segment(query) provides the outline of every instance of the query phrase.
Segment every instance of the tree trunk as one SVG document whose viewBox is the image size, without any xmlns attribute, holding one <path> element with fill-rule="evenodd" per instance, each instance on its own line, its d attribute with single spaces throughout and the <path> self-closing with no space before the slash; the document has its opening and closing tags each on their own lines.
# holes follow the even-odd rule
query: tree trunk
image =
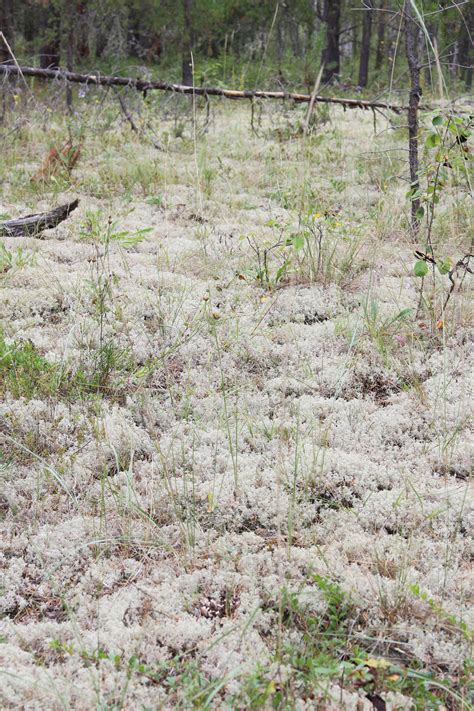
<svg viewBox="0 0 474 711">
<path fill-rule="evenodd" d="M 368 75 L 372 26 L 373 5 L 372 0 L 363 0 L 364 9 L 363 20 L 363 27 L 361 48 L 360 57 L 359 74 L 358 85 L 361 87 L 366 87 L 368 82 Z"/>
<path fill-rule="evenodd" d="M 293 55 L 296 57 L 301 57 L 301 51 L 300 30 L 298 22 L 295 18 L 292 18 L 290 26 L 290 33 L 292 48 Z"/>
<path fill-rule="evenodd" d="M 60 13 L 57 7 L 50 5 L 47 12 L 46 23 L 46 27 L 47 39 L 40 49 L 40 67 L 44 69 L 58 69 L 60 64 Z"/>
<path fill-rule="evenodd" d="M 73 71 L 73 65 L 75 42 L 75 29 L 76 9 L 75 5 L 77 0 L 66 0 L 66 11 L 67 33 L 67 41 L 66 64 L 68 73 Z M 68 109 L 71 114 L 73 113 L 73 96 L 71 83 L 67 82 L 66 85 L 66 101 Z"/>
<path fill-rule="evenodd" d="M 324 0 L 323 13 L 322 19 L 326 29 L 326 42 L 322 54 L 322 63 L 325 67 L 324 73 L 322 81 L 326 83 L 338 76 L 340 69 L 340 59 L 339 42 L 340 28 L 341 0 Z"/>
<path fill-rule="evenodd" d="M 354 24 L 351 33 L 351 69 L 352 67 L 351 76 L 351 82 L 354 78 L 354 70 L 359 52 L 358 24 Z"/>
<path fill-rule="evenodd" d="M 381 0 L 379 10 L 377 33 L 377 45 L 375 63 L 375 69 L 380 70 L 382 66 L 385 53 L 385 37 L 386 19 L 387 15 L 386 10 L 386 0 Z"/>
<path fill-rule="evenodd" d="M 473 68 L 474 55 L 473 48 L 473 42 L 471 38 L 471 34 L 474 26 L 474 7 L 472 3 L 465 13 L 461 21 L 461 25 L 459 33 L 458 46 L 458 60 L 460 67 L 460 76 L 465 82 L 466 89 L 472 88 Z"/>
<path fill-rule="evenodd" d="M 13 12 L 13 8 L 11 0 L 0 0 L 0 28 L 13 51 L 14 47 L 14 41 L 12 17 Z M 13 60 L 7 47 L 3 40 L 0 39 L 0 62 L 5 63 L 11 63 Z"/>
<path fill-rule="evenodd" d="M 284 54 L 284 33 L 283 29 L 284 21 L 284 12 L 282 11 L 279 15 L 276 25 L 276 42 L 277 40 L 276 52 L 278 71 L 278 76 L 280 80 L 283 80 L 282 66 Z"/>
<path fill-rule="evenodd" d="M 386 27 L 385 44 L 385 55 L 387 59 L 387 73 L 389 86 L 392 86 L 394 66 L 396 62 L 398 42 L 398 24 L 395 28 L 392 23 L 387 23 Z"/>
<path fill-rule="evenodd" d="M 415 194 L 419 188 L 418 161 L 418 109 L 421 96 L 420 77 L 420 68 L 418 54 L 418 29 L 413 14 L 411 2 L 407 0 L 405 4 L 404 16 L 406 40 L 406 51 L 411 81 L 408 114 L 409 148 L 409 161 L 411 189 Z M 411 222 L 414 235 L 418 233 L 419 225 L 418 211 L 420 206 L 420 199 L 416 196 L 411 202 Z"/>
<path fill-rule="evenodd" d="M 89 42 L 89 11 L 87 5 L 87 0 L 76 0 L 75 7 L 75 44 L 74 49 L 75 56 L 81 59 L 88 57 L 90 53 Z"/>
<path fill-rule="evenodd" d="M 189 86 L 193 86 L 193 80 L 192 53 L 193 43 L 192 18 L 192 0 L 182 0 L 183 6 L 183 17 L 184 23 L 182 45 L 182 84 Z"/>
</svg>

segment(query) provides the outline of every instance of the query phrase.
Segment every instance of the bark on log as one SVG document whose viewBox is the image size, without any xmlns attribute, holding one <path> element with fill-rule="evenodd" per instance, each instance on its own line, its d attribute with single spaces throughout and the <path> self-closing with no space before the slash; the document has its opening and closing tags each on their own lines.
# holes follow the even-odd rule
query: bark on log
<svg viewBox="0 0 474 711">
<path fill-rule="evenodd" d="M 233 90 L 217 87 L 196 87 L 178 84 L 173 84 L 157 80 L 151 81 L 144 79 L 96 74 L 85 74 L 60 70 L 44 69 L 33 67 L 0 64 L 0 74 L 29 76 L 49 80 L 65 81 L 102 86 L 116 86 L 129 87 L 144 92 L 152 90 L 158 90 L 200 96 L 220 96 L 234 100 L 245 99 L 251 100 L 256 98 L 284 100 L 291 100 L 297 103 L 310 103 L 311 95 L 306 94 L 271 91 L 245 91 Z M 325 103 L 341 105 L 347 108 L 374 109 L 384 109 L 399 113 L 407 107 L 389 103 L 374 102 L 358 99 L 349 99 L 334 97 L 315 96 L 315 101 L 319 103 Z"/>
<path fill-rule="evenodd" d="M 80 200 L 76 199 L 68 204 L 63 205 L 48 212 L 28 215 L 24 217 L 0 223 L 0 236 L 6 237 L 36 236 L 44 230 L 56 227 L 60 223 L 68 218 L 71 212 L 77 208 Z"/>
</svg>

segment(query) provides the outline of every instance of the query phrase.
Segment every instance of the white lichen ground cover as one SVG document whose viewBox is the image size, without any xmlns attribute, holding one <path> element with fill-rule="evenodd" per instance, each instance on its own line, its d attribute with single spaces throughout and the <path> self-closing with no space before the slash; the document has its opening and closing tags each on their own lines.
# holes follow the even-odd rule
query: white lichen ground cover
<svg viewBox="0 0 474 711">
<path fill-rule="evenodd" d="M 450 708 L 465 708 L 464 663 L 469 656 L 471 501 L 468 479 L 473 440 L 469 428 L 470 366 L 468 281 L 452 298 L 443 329 L 432 334 L 426 314 L 416 315 L 419 287 L 406 228 L 405 159 L 403 134 L 384 131 L 375 137 L 370 116 L 337 111 L 307 139 L 270 130 L 277 109 L 260 137 L 250 132 L 248 108 L 217 104 L 208 133 L 193 140 L 190 127 L 158 152 L 118 123 L 86 131 L 82 156 L 67 188 L 59 182 L 34 195 L 29 181 L 54 137 L 65 136 L 60 118 L 44 134 L 33 120 L 18 131 L 5 151 L 0 212 L 14 215 L 48 208 L 76 194 L 82 203 L 69 220 L 40 239 L 4 239 L 7 250 L 24 249 L 24 259 L 0 276 L 0 314 L 6 343 L 33 342 L 37 352 L 66 375 L 97 370 L 99 349 L 106 344 L 115 357 L 106 383 L 79 398 L 60 386 L 48 396 L 22 396 L 3 387 L 0 408 L 1 488 L 0 707 L 32 709 L 253 708 L 272 707 L 287 678 L 292 679 L 283 708 L 373 708 L 362 685 L 323 673 L 309 696 L 293 674 L 286 648 L 300 649 L 305 633 L 301 616 L 324 621 L 329 601 L 315 575 L 338 586 L 351 609 L 334 656 L 342 661 L 362 649 L 374 658 L 429 671 L 450 683 Z M 276 288 L 263 289 L 256 278 L 257 256 L 246 238 L 262 246 L 298 229 L 298 214 L 316 213 L 327 248 L 323 273 L 311 282 L 295 258 Z M 447 253 L 459 258 L 467 249 L 470 225 L 468 197 L 453 187 L 435 222 L 435 236 Z M 112 241 L 106 257 L 103 242 L 109 214 L 123 232 L 152 228 L 129 246 Z M 388 708 L 428 708 L 401 689 L 383 693 Z M 287 593 L 296 593 L 298 615 L 285 614 Z M 170 664 L 176 658 L 194 664 L 201 677 Z M 253 700 L 248 679 L 260 683 L 260 701 Z M 91 211 L 102 211 L 93 230 L 87 223 Z M 274 276 L 282 247 L 269 256 Z M 169 660 L 169 672 L 151 673 Z M 413 311 L 390 324 L 405 308 Z"/>
</svg>

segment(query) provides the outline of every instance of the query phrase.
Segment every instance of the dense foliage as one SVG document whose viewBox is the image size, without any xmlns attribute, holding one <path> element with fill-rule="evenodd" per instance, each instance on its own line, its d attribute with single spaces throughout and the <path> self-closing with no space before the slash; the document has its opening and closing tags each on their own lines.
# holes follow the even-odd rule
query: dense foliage
<svg viewBox="0 0 474 711">
<path fill-rule="evenodd" d="M 225 82 L 252 88 L 261 80 L 284 86 L 305 85 L 311 87 L 323 62 L 323 81 L 355 86 L 384 85 L 403 73 L 405 59 L 400 49 L 403 31 L 400 22 L 401 0 L 260 0 L 92 0 L 0 0 L 0 25 L 13 51 L 21 58 L 45 67 L 50 66 L 108 65 L 116 69 L 127 61 L 133 64 L 156 64 L 163 76 L 191 83 L 193 78 L 196 83 Z M 423 0 L 418 6 L 425 25 L 419 35 L 420 60 L 426 67 L 423 79 L 428 87 L 432 81 L 433 47 L 452 81 L 463 81 L 469 88 L 472 84 L 472 28 L 474 24 L 474 5 Z M 0 46 L 0 61 L 12 61 L 7 45 Z M 394 72 L 394 64 L 400 64 L 401 72 Z"/>
</svg>

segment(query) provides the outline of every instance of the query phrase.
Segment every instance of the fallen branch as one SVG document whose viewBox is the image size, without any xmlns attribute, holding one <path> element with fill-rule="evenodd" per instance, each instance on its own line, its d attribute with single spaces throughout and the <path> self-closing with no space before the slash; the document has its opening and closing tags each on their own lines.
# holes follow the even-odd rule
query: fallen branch
<svg viewBox="0 0 474 711">
<path fill-rule="evenodd" d="M 0 222 L 0 236 L 16 237 L 23 236 L 36 236 L 44 230 L 56 227 L 60 223 L 68 218 L 71 212 L 77 208 L 80 200 L 76 199 L 68 204 L 63 205 L 48 212 L 29 215 L 17 219 Z"/>
<path fill-rule="evenodd" d="M 151 90 L 158 90 L 200 96 L 220 96 L 235 100 L 244 99 L 251 100 L 256 98 L 284 100 L 291 100 L 297 103 L 309 103 L 312 99 L 312 95 L 278 91 L 267 91 L 233 90 L 216 87 L 196 87 L 179 84 L 173 84 L 161 81 L 150 81 L 145 79 L 97 74 L 84 74 L 59 70 L 0 64 L 0 74 L 29 76 L 47 80 L 55 80 L 100 86 L 116 86 L 129 87 L 145 93 Z M 373 109 L 377 108 L 388 110 L 399 113 L 406 109 L 404 106 L 380 102 L 374 102 L 358 99 L 349 99 L 334 97 L 314 96 L 314 101 L 320 103 L 338 104 L 348 108 Z"/>
</svg>

